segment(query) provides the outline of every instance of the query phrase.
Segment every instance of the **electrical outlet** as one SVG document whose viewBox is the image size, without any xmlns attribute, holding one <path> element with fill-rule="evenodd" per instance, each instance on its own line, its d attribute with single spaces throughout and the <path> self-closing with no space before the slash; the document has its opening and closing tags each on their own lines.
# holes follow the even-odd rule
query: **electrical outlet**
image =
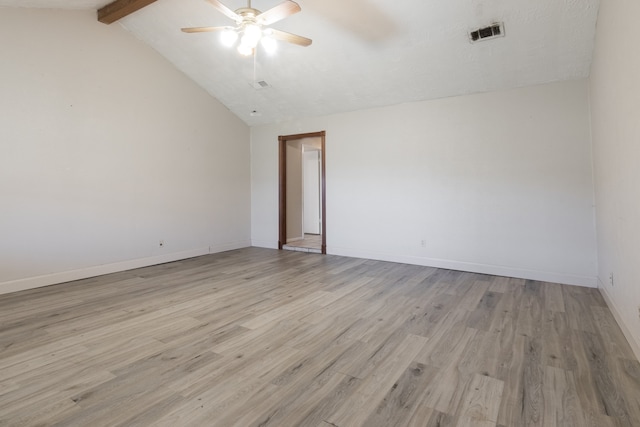
<svg viewBox="0 0 640 427">
<path fill-rule="evenodd" d="M 160 240 L 159 243 L 159 247 L 163 247 L 165 243 L 164 240 Z"/>
<path fill-rule="evenodd" d="M 421 247 L 425 248 L 426 246 L 426 240 L 422 239 L 421 242 Z"/>
<path fill-rule="evenodd" d="M 612 272 L 611 271 L 609 278 L 609 282 L 611 286 L 614 286 L 614 277 Z"/>
</svg>

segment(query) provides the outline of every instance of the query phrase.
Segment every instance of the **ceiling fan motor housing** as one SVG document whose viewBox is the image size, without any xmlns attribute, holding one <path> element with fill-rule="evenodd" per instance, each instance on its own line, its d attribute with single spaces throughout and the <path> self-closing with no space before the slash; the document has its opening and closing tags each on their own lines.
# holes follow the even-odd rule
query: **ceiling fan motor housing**
<svg viewBox="0 0 640 427">
<path fill-rule="evenodd" d="M 262 13 L 258 10 L 253 8 L 240 8 L 235 11 L 235 13 L 241 17 L 242 17 L 242 21 L 239 22 L 242 22 L 251 19 L 255 22 L 255 18 Z"/>
</svg>

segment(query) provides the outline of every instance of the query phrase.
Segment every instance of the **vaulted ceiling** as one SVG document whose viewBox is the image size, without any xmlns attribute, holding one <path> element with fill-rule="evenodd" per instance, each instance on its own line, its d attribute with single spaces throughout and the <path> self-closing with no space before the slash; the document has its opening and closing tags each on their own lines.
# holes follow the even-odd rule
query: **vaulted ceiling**
<svg viewBox="0 0 640 427">
<path fill-rule="evenodd" d="M 259 49 L 256 58 L 245 57 L 219 43 L 219 33 L 186 34 L 180 31 L 181 27 L 230 25 L 231 21 L 204 0 L 159 0 L 111 25 L 120 25 L 151 46 L 248 124 L 254 125 L 422 100 L 504 89 L 588 76 L 592 57 L 599 0 L 296 0 L 302 8 L 301 12 L 274 24 L 274 28 L 313 38 L 313 44 L 307 48 L 280 42 L 277 52 L 271 56 Z M 1 6 L 77 9 L 99 9 L 111 0 L 0 0 Z M 503 21 L 506 37 L 471 44 L 468 31 Z M 252 7 L 264 11 L 276 5 L 282 0 L 253 0 Z M 232 10 L 246 6 L 245 0 L 221 0 Z M 254 80 L 268 82 L 269 88 L 254 89 Z"/>
</svg>

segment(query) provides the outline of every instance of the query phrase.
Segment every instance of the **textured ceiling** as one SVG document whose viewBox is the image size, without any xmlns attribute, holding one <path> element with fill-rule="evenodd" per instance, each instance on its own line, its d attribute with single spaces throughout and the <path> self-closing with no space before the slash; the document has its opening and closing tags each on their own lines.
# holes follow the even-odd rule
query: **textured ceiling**
<svg viewBox="0 0 640 427">
<path fill-rule="evenodd" d="M 306 48 L 280 42 L 277 54 L 270 56 L 258 50 L 256 62 L 220 45 L 217 33 L 184 34 L 180 27 L 230 25 L 230 21 L 204 0 L 159 0 L 120 21 L 124 27 L 154 48 L 247 123 L 253 125 L 401 103 L 524 86 L 554 81 L 588 77 L 591 62 L 599 0 L 316 0 L 297 0 L 303 11 L 275 24 L 275 28 L 313 38 L 313 44 Z M 100 0 L 0 0 L 0 5 L 78 8 L 97 8 L 108 2 Z M 496 22 L 504 21 L 506 37 L 470 44 L 467 34 L 469 30 Z M 253 0 L 253 7 L 265 11 L 282 0 Z M 270 83 L 271 87 L 259 90 L 253 89 L 254 67 L 256 78 Z M 232 9 L 245 6 L 244 0 L 221 0 Z M 258 117 L 250 115 L 253 110 L 259 111 Z"/>
</svg>

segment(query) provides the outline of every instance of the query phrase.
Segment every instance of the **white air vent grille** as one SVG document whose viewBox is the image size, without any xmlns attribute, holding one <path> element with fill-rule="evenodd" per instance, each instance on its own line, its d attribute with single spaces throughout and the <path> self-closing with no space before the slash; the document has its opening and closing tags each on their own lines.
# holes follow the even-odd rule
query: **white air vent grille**
<svg viewBox="0 0 640 427">
<path fill-rule="evenodd" d="M 469 38 L 472 43 L 483 41 L 499 37 L 504 37 L 505 34 L 504 29 L 504 23 L 495 23 L 490 26 L 482 28 L 477 29 L 469 32 Z"/>
</svg>

